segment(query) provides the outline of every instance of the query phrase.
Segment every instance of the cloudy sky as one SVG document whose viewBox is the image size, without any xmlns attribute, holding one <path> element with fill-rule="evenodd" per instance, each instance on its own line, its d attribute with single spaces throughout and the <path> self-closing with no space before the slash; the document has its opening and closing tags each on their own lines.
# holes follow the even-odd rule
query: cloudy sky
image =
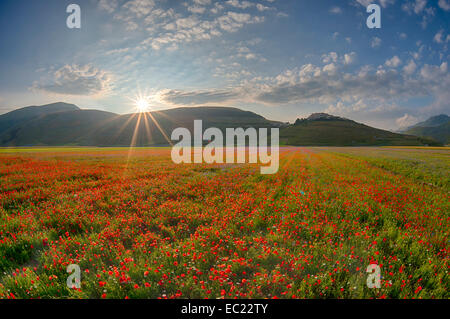
<svg viewBox="0 0 450 319">
<path fill-rule="evenodd" d="M 0 114 L 19 107 L 62 101 L 74 103 L 83 108 L 94 108 L 120 113 L 133 112 L 132 99 L 139 94 L 147 96 L 154 110 L 184 106 L 233 106 L 253 111 L 273 120 L 291 121 L 314 112 L 325 112 L 346 117 L 381 128 L 396 129 L 440 113 L 450 113 L 450 79 L 448 62 L 450 55 L 450 0 L 320 0 L 221 0 L 44 0 L 40 1 L 18 0 L 1 0 L 0 8 Z M 382 29 L 368 29 L 366 8 L 369 3 L 379 3 L 382 9 Z M 68 29 L 66 8 L 71 2 L 81 6 L 82 29 Z"/>
</svg>

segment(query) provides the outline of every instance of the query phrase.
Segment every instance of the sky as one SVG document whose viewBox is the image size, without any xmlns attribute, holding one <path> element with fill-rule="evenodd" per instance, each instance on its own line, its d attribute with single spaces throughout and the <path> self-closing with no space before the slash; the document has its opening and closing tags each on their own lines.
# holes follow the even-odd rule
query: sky
<svg viewBox="0 0 450 319">
<path fill-rule="evenodd" d="M 154 110 L 188 106 L 230 106 L 255 112 L 269 119 L 290 122 L 319 111 L 345 117 L 380 128 L 396 130 L 441 113 L 450 114 L 449 46 L 450 42 L 450 0 L 320 0 L 184 0 L 1 0 L 0 5 L 0 114 L 29 105 L 39 105 L 60 101 L 75 104 L 82 108 L 98 109 L 123 114 L 133 112 L 133 98 L 144 96 Z M 366 24 L 367 16 L 366 8 L 371 2 L 381 6 L 381 28 L 369 29 Z M 70 14 L 65 10 L 73 2 L 81 7 L 81 29 L 69 29 L 65 23 Z"/>
</svg>

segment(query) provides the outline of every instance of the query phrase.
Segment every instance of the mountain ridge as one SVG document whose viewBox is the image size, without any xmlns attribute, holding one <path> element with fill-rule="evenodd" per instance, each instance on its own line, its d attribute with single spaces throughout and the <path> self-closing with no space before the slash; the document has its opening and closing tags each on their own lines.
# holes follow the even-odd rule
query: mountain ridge
<svg viewBox="0 0 450 319">
<path fill-rule="evenodd" d="M 406 129 L 408 129 L 416 127 L 432 127 L 441 125 L 447 123 L 449 120 L 450 122 L 450 118 L 448 115 L 444 114 L 440 114 L 435 116 L 430 117 L 426 120 L 421 122 L 416 123 L 416 124 L 411 126 Z"/>
<path fill-rule="evenodd" d="M 401 131 L 401 133 L 415 135 L 424 138 L 428 138 L 433 139 L 442 143 L 443 144 L 450 144 L 450 117 L 445 114 L 441 114 L 436 116 L 433 116 L 424 121 L 420 122 Z"/>
<path fill-rule="evenodd" d="M 6 129 L 0 130 L 0 146 L 36 146 L 40 145 L 53 146 L 73 145 L 84 146 L 129 146 L 132 140 L 139 146 L 168 145 L 171 131 L 178 127 L 193 129 L 193 120 L 198 119 L 203 120 L 203 127 L 217 127 L 223 130 L 228 127 L 233 128 L 241 127 L 246 128 L 276 127 L 280 128 L 280 144 L 290 145 L 357 146 L 380 145 L 437 145 L 438 143 L 430 139 L 395 133 L 375 128 L 344 118 L 324 113 L 314 113 L 305 119 L 298 119 L 292 124 L 269 120 L 258 114 L 233 107 L 183 107 L 165 110 L 142 113 L 135 113 L 120 115 L 115 113 L 97 110 L 83 110 L 72 104 L 60 102 L 42 106 L 27 107 L 0 115 L 0 123 L 7 123 L 8 119 L 15 119 Z"/>
<path fill-rule="evenodd" d="M 63 112 L 71 110 L 81 110 L 76 105 L 62 102 L 58 102 L 39 106 L 29 106 L 14 110 L 1 115 L 0 116 L 0 134 L 13 127 L 18 124 L 36 117 L 41 115 L 45 115 L 50 113 Z"/>
</svg>

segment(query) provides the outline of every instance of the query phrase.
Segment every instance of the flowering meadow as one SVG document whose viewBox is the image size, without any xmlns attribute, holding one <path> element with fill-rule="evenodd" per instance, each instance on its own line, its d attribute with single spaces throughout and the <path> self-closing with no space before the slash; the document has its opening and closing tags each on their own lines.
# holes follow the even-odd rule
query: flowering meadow
<svg viewBox="0 0 450 319">
<path fill-rule="evenodd" d="M 117 149 L 0 149 L 0 298 L 330 298 L 449 298 L 449 236 L 450 214 L 449 193 L 450 149 L 399 149 L 379 148 L 361 149 L 291 148 L 281 148 L 279 173 L 272 175 L 260 175 L 259 166 L 245 164 L 177 165 L 171 161 L 169 148 Z M 81 289 L 67 287 L 67 265 L 77 264 L 81 269 Z M 366 268 L 371 264 L 378 264 L 381 270 L 381 288 L 368 288 Z"/>
</svg>

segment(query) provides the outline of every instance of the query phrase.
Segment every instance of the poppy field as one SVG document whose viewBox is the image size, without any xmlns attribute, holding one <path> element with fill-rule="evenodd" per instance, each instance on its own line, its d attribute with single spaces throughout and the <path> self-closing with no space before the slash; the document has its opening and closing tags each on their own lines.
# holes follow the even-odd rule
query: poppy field
<svg viewBox="0 0 450 319">
<path fill-rule="evenodd" d="M 449 231 L 450 149 L 354 148 L 303 148 L 285 147 L 281 149 L 279 173 L 272 175 L 260 175 L 259 166 L 248 164 L 204 164 L 176 165 L 171 161 L 169 148 L 105 149 L 0 149 L 0 298 L 253 298 L 449 298 Z M 371 264 L 378 264 L 381 270 L 381 288 L 368 288 L 366 268 Z M 67 287 L 67 266 L 79 265 L 81 272 L 81 288 Z"/>
</svg>

